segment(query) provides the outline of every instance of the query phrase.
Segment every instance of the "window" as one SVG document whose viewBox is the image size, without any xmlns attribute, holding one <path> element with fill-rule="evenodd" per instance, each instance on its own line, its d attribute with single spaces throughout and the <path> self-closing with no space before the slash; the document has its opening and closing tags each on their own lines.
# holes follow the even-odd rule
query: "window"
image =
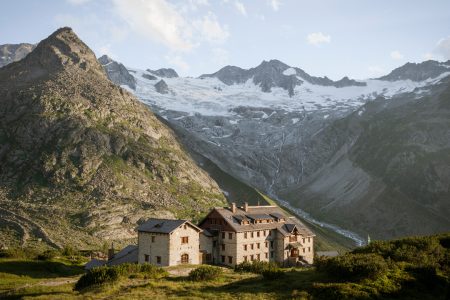
<svg viewBox="0 0 450 300">
<path fill-rule="evenodd" d="M 244 251 L 247 251 L 247 245 L 243 245 Z"/>
<path fill-rule="evenodd" d="M 161 256 L 157 256 L 156 258 L 157 264 L 161 264 Z"/>
<path fill-rule="evenodd" d="M 265 253 L 265 257 L 267 260 L 268 256 L 268 252 Z"/>
<path fill-rule="evenodd" d="M 231 264 L 232 264 L 233 258 L 232 256 L 228 256 L 228 263 Z"/>
<path fill-rule="evenodd" d="M 272 241 L 270 241 L 270 247 L 273 248 L 274 246 L 274 242 Z"/>
<path fill-rule="evenodd" d="M 222 232 L 222 239 L 225 239 L 225 232 Z"/>
<path fill-rule="evenodd" d="M 256 255 L 258 262 L 260 259 L 260 254 L 258 254 Z"/>
<path fill-rule="evenodd" d="M 255 237 L 254 236 L 254 232 L 251 232 L 251 238 Z"/>
<path fill-rule="evenodd" d="M 248 257 L 247 256 L 243 256 L 244 261 L 247 262 L 248 261 Z"/>
<path fill-rule="evenodd" d="M 274 256 L 274 252 L 272 250 L 270 253 L 270 257 L 273 258 Z"/>
<path fill-rule="evenodd" d="M 149 262 L 150 260 L 150 256 L 146 254 L 144 256 L 144 260 L 145 262 Z"/>
<path fill-rule="evenodd" d="M 155 236 L 151 236 L 151 242 L 154 243 L 155 241 Z"/>
<path fill-rule="evenodd" d="M 308 252 L 311 252 L 311 249 L 312 248 L 308 247 Z"/>
<path fill-rule="evenodd" d="M 266 230 L 262 231 L 264 232 L 264 236 L 267 236 L 267 234 Z"/>
<path fill-rule="evenodd" d="M 251 255 L 250 258 L 252 262 L 254 259 L 254 255 Z"/>
<path fill-rule="evenodd" d="M 183 244 L 187 244 L 188 242 L 188 238 L 186 235 L 185 237 L 181 237 L 181 243 Z"/>
<path fill-rule="evenodd" d="M 268 242 L 265 242 L 265 247 L 268 248 Z"/>
<path fill-rule="evenodd" d="M 257 249 L 260 249 L 260 243 L 257 243 Z"/>
<path fill-rule="evenodd" d="M 310 242 L 310 238 L 308 236 L 308 244 Z"/>
<path fill-rule="evenodd" d="M 244 238 L 247 239 L 247 232 L 244 232 Z"/>
<path fill-rule="evenodd" d="M 189 263 L 189 255 L 185 253 L 186 254 L 182 254 L 181 257 L 181 264 L 185 264 Z"/>
<path fill-rule="evenodd" d="M 269 229 L 268 235 L 271 236 L 272 235 L 272 231 L 270 230 Z"/>
<path fill-rule="evenodd" d="M 303 243 L 305 243 L 305 238 L 302 239 Z"/>
<path fill-rule="evenodd" d="M 303 248 L 303 253 L 305 253 L 305 248 Z"/>
<path fill-rule="evenodd" d="M 222 251 L 225 251 L 225 244 L 223 244 L 221 245 Z"/>
<path fill-rule="evenodd" d="M 228 235 L 228 238 L 231 239 L 233 238 L 233 233 L 230 232 Z"/>
<path fill-rule="evenodd" d="M 187 229 L 187 225 L 186 224 L 183 226 L 185 231 Z"/>
<path fill-rule="evenodd" d="M 260 231 L 257 231 L 257 237 L 260 237 Z"/>
<path fill-rule="evenodd" d="M 225 263 L 225 256 L 221 256 L 221 259 L 222 263 Z"/>
<path fill-rule="evenodd" d="M 250 244 L 251 248 L 252 251 L 254 248 L 254 244 Z"/>
</svg>

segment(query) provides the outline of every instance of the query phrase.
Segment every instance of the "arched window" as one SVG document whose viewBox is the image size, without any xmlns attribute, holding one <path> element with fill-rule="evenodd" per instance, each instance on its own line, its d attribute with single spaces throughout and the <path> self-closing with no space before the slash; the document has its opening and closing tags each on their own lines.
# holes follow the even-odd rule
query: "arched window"
<svg viewBox="0 0 450 300">
<path fill-rule="evenodd" d="M 181 262 L 182 264 L 186 264 L 189 263 L 189 255 L 185 253 L 186 254 L 182 254 L 181 257 Z"/>
</svg>

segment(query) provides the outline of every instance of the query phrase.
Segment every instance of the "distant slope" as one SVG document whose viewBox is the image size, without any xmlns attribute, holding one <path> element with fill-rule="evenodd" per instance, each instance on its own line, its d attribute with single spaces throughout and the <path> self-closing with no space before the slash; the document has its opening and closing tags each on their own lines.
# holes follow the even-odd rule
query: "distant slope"
<svg viewBox="0 0 450 300">
<path fill-rule="evenodd" d="M 18 44 L 8 44 L 0 45 L 0 68 L 10 63 L 21 60 L 22 59 L 27 55 L 34 49 L 36 45 L 34 45 L 26 43 L 22 43 Z"/>
<path fill-rule="evenodd" d="M 419 99 L 413 94 L 406 94 L 396 97 L 389 101 L 381 98 L 365 105 L 358 111 L 336 122 L 316 136 L 320 140 L 332 136 L 342 141 L 337 146 L 335 155 L 320 169 L 306 181 L 295 188 L 286 191 L 280 196 L 289 200 L 315 216 L 354 230 L 364 235 L 369 234 L 373 237 L 380 238 L 400 237 L 407 235 L 436 233 L 450 230 L 450 142 L 450 78 L 448 77 Z"/>
<path fill-rule="evenodd" d="M 62 28 L 44 40 L 23 60 L 9 64 L 0 70 L 0 236 L 11 242 L 26 243 L 33 238 L 40 238 L 50 245 L 61 246 L 69 242 L 78 246 L 99 245 L 105 240 L 124 240 L 135 236 L 134 229 L 138 221 L 152 216 L 190 218 L 198 219 L 213 206 L 225 204 L 225 200 L 218 186 L 205 172 L 200 169 L 179 144 L 172 131 L 160 122 L 149 109 L 128 92 L 109 81 L 102 67 L 91 50 L 80 40 L 70 28 Z"/>
</svg>

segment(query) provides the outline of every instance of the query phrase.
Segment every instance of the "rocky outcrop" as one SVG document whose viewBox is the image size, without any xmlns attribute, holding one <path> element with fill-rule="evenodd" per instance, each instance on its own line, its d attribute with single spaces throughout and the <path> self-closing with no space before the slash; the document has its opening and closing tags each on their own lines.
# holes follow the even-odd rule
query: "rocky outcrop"
<svg viewBox="0 0 450 300">
<path fill-rule="evenodd" d="M 124 65 L 113 60 L 106 55 L 102 55 L 98 60 L 105 70 L 108 77 L 112 82 L 120 86 L 122 85 L 126 85 L 134 90 L 136 87 L 136 81 L 132 75 L 128 71 Z"/>
<path fill-rule="evenodd" d="M 26 43 L 22 43 L 20 44 L 10 44 L 0 45 L 0 68 L 10 63 L 21 60 L 22 59 L 27 55 L 34 49 L 35 45 Z"/>
<path fill-rule="evenodd" d="M 160 81 L 155 84 L 155 88 L 158 93 L 163 94 L 168 94 L 169 92 L 169 88 L 165 81 L 161 79 Z"/>
<path fill-rule="evenodd" d="M 200 78 L 204 78 L 213 77 L 217 78 L 227 85 L 246 83 L 250 79 L 252 79 L 253 83 L 261 87 L 262 92 L 270 93 L 273 87 L 279 87 L 287 90 L 291 98 L 294 94 L 295 86 L 300 85 L 305 81 L 317 85 L 341 87 L 352 86 L 365 86 L 366 82 L 358 82 L 345 77 L 338 81 L 333 81 L 326 77 L 322 78 L 311 76 L 301 69 L 299 68 L 293 68 L 278 60 L 272 60 L 268 61 L 263 61 L 259 66 L 247 70 L 233 66 L 227 66 L 212 74 L 205 74 L 200 76 Z"/>
<path fill-rule="evenodd" d="M 157 80 L 158 78 L 152 75 L 144 73 L 143 75 L 142 73 L 142 77 L 149 80 Z"/>
<path fill-rule="evenodd" d="M 442 74 L 450 71 L 450 60 L 444 63 L 432 60 L 431 60 L 420 63 L 407 63 L 400 67 L 395 69 L 387 75 L 383 76 L 377 79 L 389 81 L 407 80 L 418 81 L 422 81 L 430 78 L 434 78 Z"/>
<path fill-rule="evenodd" d="M 155 70 L 147 69 L 147 71 L 159 77 L 168 78 L 175 78 L 179 77 L 177 73 L 174 69 L 168 68 L 160 68 L 162 69 Z"/>
<path fill-rule="evenodd" d="M 17 228 L 17 236 L 32 236 L 38 228 L 39 235 L 55 245 L 74 244 L 81 246 L 100 244 L 106 239 L 124 240 L 134 237 L 134 229 L 138 220 L 153 216 L 198 219 L 212 206 L 224 204 L 224 198 L 215 182 L 195 164 L 178 143 L 172 132 L 155 117 L 150 110 L 129 93 L 111 82 L 92 51 L 68 28 L 62 28 L 44 40 L 23 60 L 9 64 L 0 70 L 0 204 L 3 213 L 7 211 L 12 228 Z M 1 238 L 9 233 L 3 225 L 0 229 Z"/>
</svg>

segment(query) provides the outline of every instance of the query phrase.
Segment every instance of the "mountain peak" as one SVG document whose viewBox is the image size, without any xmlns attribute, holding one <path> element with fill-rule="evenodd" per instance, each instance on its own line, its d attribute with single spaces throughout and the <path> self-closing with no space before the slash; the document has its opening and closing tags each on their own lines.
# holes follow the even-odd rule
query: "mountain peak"
<svg viewBox="0 0 450 300">
<path fill-rule="evenodd" d="M 45 39 L 41 41 L 31 53 L 22 60 L 6 66 L 9 71 L 10 76 L 19 76 L 22 82 L 27 82 L 47 77 L 52 74 L 70 69 L 79 72 L 93 72 L 100 76 L 106 76 L 102 67 L 97 60 L 94 53 L 90 50 L 88 46 L 82 42 L 71 28 L 64 27 L 57 30 Z"/>
</svg>

